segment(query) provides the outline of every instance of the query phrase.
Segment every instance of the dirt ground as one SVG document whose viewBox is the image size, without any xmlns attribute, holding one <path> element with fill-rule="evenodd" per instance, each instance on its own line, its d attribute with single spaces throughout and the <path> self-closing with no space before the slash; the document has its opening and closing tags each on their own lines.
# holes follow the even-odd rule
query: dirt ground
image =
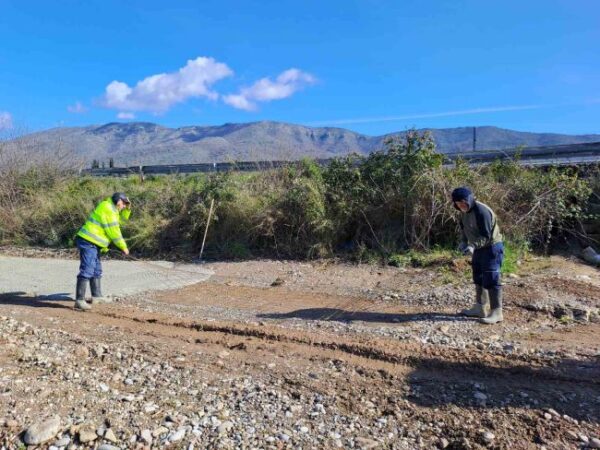
<svg viewBox="0 0 600 450">
<path fill-rule="evenodd" d="M 472 288 L 464 274 L 451 268 L 408 269 L 324 262 L 255 261 L 205 264 L 215 274 L 209 281 L 177 289 L 134 295 L 84 313 L 73 310 L 70 300 L 50 300 L 23 293 L 0 293 L 0 446 L 18 448 L 29 425 L 58 413 L 61 427 L 45 444 L 60 448 L 195 448 L 491 448 L 535 449 L 594 448 L 600 436 L 600 271 L 572 259 L 533 259 L 522 266 L 518 276 L 505 279 L 505 322 L 489 327 L 456 314 L 472 299 Z"/>
</svg>

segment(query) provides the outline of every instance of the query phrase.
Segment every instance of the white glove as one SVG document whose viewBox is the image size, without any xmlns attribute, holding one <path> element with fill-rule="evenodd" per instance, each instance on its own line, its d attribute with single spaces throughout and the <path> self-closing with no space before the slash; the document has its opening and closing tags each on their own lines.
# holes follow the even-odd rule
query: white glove
<svg viewBox="0 0 600 450">
<path fill-rule="evenodd" d="M 473 246 L 469 245 L 468 245 L 463 252 L 464 255 L 473 255 L 475 250 Z"/>
</svg>

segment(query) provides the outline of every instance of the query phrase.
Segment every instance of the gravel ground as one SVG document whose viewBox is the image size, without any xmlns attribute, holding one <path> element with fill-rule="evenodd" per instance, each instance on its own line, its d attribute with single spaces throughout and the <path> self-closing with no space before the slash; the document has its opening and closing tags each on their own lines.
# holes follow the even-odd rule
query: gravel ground
<svg viewBox="0 0 600 450">
<path fill-rule="evenodd" d="M 0 293 L 0 418 L 0 448 L 36 447 L 57 449 L 174 448 L 272 449 L 371 448 L 535 449 L 600 448 L 600 326 L 597 322 L 600 294 L 596 269 L 556 258 L 525 270 L 519 278 L 507 279 L 506 322 L 490 328 L 455 314 L 471 300 L 471 287 L 465 283 L 441 284 L 439 270 L 403 270 L 376 267 L 267 261 L 210 264 L 201 267 L 215 274 L 205 283 L 123 297 L 111 305 L 95 305 L 90 313 L 74 311 L 71 302 L 30 294 Z"/>
</svg>

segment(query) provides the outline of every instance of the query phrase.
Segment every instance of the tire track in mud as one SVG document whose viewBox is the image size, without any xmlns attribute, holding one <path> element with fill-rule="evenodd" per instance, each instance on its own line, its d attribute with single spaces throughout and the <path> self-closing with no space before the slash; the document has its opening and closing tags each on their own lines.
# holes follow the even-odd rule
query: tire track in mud
<svg viewBox="0 0 600 450">
<path fill-rule="evenodd" d="M 205 322 L 174 320 L 160 317 L 133 316 L 113 311 L 94 311 L 94 313 L 108 318 L 131 321 L 145 325 L 156 325 L 196 331 L 200 333 L 214 333 L 232 336 L 251 338 L 274 343 L 293 344 L 312 348 L 339 352 L 368 360 L 401 365 L 439 377 L 438 372 L 443 372 L 444 377 L 452 373 L 460 377 L 461 374 L 479 377 L 494 378 L 507 375 L 516 376 L 525 384 L 545 382 L 585 385 L 596 390 L 600 384 L 600 360 L 546 361 L 539 359 L 535 360 L 531 355 L 514 355 L 510 357 L 499 355 L 486 355 L 484 351 L 423 347 L 417 345 L 371 339 L 365 339 L 361 342 L 353 341 L 347 337 L 335 336 L 322 337 L 306 331 L 265 329 L 265 325 L 259 327 L 223 322 Z M 221 340 L 213 343 L 223 343 Z"/>
</svg>

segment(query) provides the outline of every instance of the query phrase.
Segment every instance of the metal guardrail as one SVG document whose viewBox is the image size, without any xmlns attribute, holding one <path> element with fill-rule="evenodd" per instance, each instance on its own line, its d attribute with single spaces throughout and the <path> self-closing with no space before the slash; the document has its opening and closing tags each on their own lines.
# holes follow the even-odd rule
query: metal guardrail
<svg viewBox="0 0 600 450">
<path fill-rule="evenodd" d="M 178 164 L 158 165 L 132 166 L 124 168 L 119 167 L 86 169 L 81 171 L 82 174 L 96 176 L 125 176 L 135 174 L 149 175 L 156 174 L 166 175 L 173 174 L 208 173 L 238 171 L 243 172 L 266 171 L 286 167 L 299 166 L 302 161 L 243 161 L 241 162 L 201 163 L 197 164 Z M 327 165 L 332 159 L 316 159 L 315 162 L 320 165 Z"/>
<path fill-rule="evenodd" d="M 451 166 L 459 159 L 467 161 L 471 165 L 485 165 L 497 160 L 516 158 L 520 165 L 529 166 L 567 166 L 600 164 L 600 142 L 594 143 L 551 146 L 520 148 L 488 151 L 445 154 L 446 160 L 446 166 Z M 145 175 L 155 175 L 226 172 L 237 171 L 244 172 L 263 171 L 287 167 L 298 166 L 301 161 L 244 161 L 240 162 L 230 162 L 187 164 L 150 165 L 140 166 L 86 169 L 81 171 L 82 174 L 96 176 L 125 176 L 134 174 Z M 333 159 L 315 159 L 316 163 L 324 166 L 330 163 Z"/>
</svg>

